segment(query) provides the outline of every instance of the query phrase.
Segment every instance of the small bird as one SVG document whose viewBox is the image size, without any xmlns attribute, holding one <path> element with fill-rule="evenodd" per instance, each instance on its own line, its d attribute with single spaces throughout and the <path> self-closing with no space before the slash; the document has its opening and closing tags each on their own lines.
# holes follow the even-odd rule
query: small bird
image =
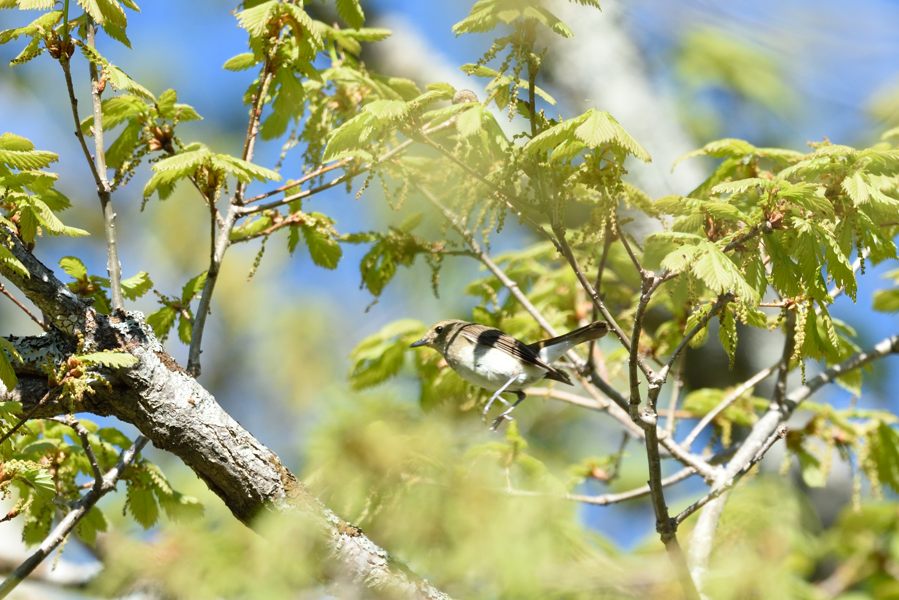
<svg viewBox="0 0 899 600">
<path fill-rule="evenodd" d="M 527 397 L 522 390 L 531 384 L 545 378 L 573 385 L 567 374 L 550 364 L 576 345 L 600 338 L 608 332 L 608 326 L 606 322 L 597 321 L 557 337 L 527 344 L 495 328 L 459 320 L 445 320 L 434 324 L 421 339 L 411 344 L 412 348 L 427 346 L 440 352 L 450 366 L 466 381 L 494 392 L 481 414 L 486 415 L 494 401 L 498 400 L 508 408 L 493 421 L 490 429 L 494 430 L 505 420 L 511 420 L 510 412 Z M 499 396 L 506 391 L 515 393 L 518 399 L 511 405 Z"/>
</svg>

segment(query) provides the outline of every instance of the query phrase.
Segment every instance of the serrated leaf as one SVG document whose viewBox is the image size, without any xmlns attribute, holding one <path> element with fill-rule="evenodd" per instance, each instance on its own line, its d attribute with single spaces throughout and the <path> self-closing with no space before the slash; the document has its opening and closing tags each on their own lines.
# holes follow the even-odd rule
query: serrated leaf
<svg viewBox="0 0 899 600">
<path fill-rule="evenodd" d="M 266 32 L 267 26 L 273 12 L 277 8 L 278 0 L 269 0 L 237 13 L 236 16 L 239 26 L 246 30 L 254 37 L 260 37 Z"/>
<path fill-rule="evenodd" d="M 474 103 L 469 109 L 459 114 L 456 120 L 456 128 L 462 138 L 467 138 L 477 133 L 481 130 L 484 111 L 484 107 L 478 103 Z"/>
<path fill-rule="evenodd" d="M 75 280 L 81 280 L 86 279 L 88 273 L 85 265 L 79 258 L 72 256 L 64 256 L 59 261 L 59 265 L 61 269 Z"/>
<path fill-rule="evenodd" d="M 336 268 L 342 255 L 342 249 L 337 241 L 327 232 L 321 230 L 315 226 L 303 225 L 302 228 L 303 234 L 312 259 L 315 264 L 328 269 L 332 269 Z"/>
<path fill-rule="evenodd" d="M 361 6 L 360 0 L 336 0 L 336 6 L 338 14 L 343 21 L 353 28 L 359 28 L 363 26 L 365 18 L 363 10 Z"/>
<path fill-rule="evenodd" d="M 146 529 L 150 528 L 158 521 L 159 513 L 159 509 L 155 498 L 151 490 L 147 489 L 143 489 L 133 485 L 128 487 L 126 505 L 128 510 L 137 522 Z"/>
<path fill-rule="evenodd" d="M 152 328 L 157 338 L 164 340 L 168 335 L 174 323 L 177 316 L 175 309 L 169 306 L 164 306 L 148 316 L 146 320 L 148 325 Z"/>
<path fill-rule="evenodd" d="M 130 300 L 135 300 L 141 297 L 152 288 L 153 284 L 152 280 L 147 272 L 141 271 L 135 275 L 121 281 L 122 290 L 125 297 Z"/>
<path fill-rule="evenodd" d="M 108 527 L 108 523 L 102 511 L 94 505 L 88 511 L 81 519 L 76 527 L 76 533 L 82 541 L 90 546 L 94 545 L 98 533 L 107 531 Z"/>
<path fill-rule="evenodd" d="M 590 109 L 585 116 L 574 130 L 574 135 L 589 147 L 594 148 L 607 143 L 614 143 L 637 158 L 645 162 L 651 162 L 651 158 L 648 152 L 632 137 L 624 129 L 612 115 L 607 112 Z"/>
<path fill-rule="evenodd" d="M 181 299 L 182 304 L 186 304 L 196 296 L 203 288 L 205 284 L 208 272 L 204 271 L 203 272 L 189 280 L 182 288 Z"/>
<path fill-rule="evenodd" d="M 52 152 L 37 150 L 16 150 L 0 148 L 0 163 L 8 167 L 19 169 L 41 169 L 58 160 L 58 155 Z"/>
<path fill-rule="evenodd" d="M 242 71 L 253 67 L 258 61 L 252 52 L 247 52 L 236 55 L 230 58 L 223 64 L 223 68 L 230 71 Z"/>
<path fill-rule="evenodd" d="M 86 364 L 93 365 L 97 365 L 109 368 L 128 368 L 137 364 L 139 359 L 133 355 L 125 352 L 107 351 L 98 352 L 76 355 L 75 358 Z"/>
<path fill-rule="evenodd" d="M 699 244 L 700 251 L 691 265 L 691 272 L 716 294 L 731 293 L 751 303 L 758 302 L 757 292 L 748 284 L 733 261 L 713 243 L 704 241 Z"/>
</svg>

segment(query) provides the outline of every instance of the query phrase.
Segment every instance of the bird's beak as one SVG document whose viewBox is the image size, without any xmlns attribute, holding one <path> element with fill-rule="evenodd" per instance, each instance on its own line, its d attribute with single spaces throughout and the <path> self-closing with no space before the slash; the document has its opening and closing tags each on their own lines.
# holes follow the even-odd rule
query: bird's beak
<svg viewBox="0 0 899 600">
<path fill-rule="evenodd" d="M 413 343 L 408 347 L 412 348 L 415 348 L 427 345 L 428 342 L 426 338 L 423 338 Z"/>
</svg>

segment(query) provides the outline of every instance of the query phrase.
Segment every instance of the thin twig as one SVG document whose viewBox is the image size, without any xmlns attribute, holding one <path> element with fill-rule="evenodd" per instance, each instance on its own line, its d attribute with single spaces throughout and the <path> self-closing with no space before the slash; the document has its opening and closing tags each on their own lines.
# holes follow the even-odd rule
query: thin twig
<svg viewBox="0 0 899 600">
<path fill-rule="evenodd" d="M 674 379 L 671 387 L 668 407 L 666 413 L 665 431 L 670 435 L 673 435 L 675 429 L 676 415 L 679 398 L 683 385 L 683 364 L 687 355 L 681 355 L 674 364 Z"/>
<path fill-rule="evenodd" d="M 596 278 L 593 287 L 597 294 L 601 296 L 602 278 L 604 273 L 609 251 L 612 241 L 610 225 L 606 224 L 604 233 L 603 246 L 597 268 Z M 594 368 L 594 350 L 597 340 L 590 340 L 588 348 L 586 369 L 591 370 Z M 595 303 L 591 302 L 592 308 L 592 320 L 595 321 L 599 318 L 600 313 Z"/>
<path fill-rule="evenodd" d="M 44 323 L 33 314 L 28 308 L 6 289 L 0 281 L 0 292 L 5 296 L 22 311 L 35 323 L 44 331 L 49 331 L 49 326 Z"/>
<path fill-rule="evenodd" d="M 117 483 L 127 467 L 132 464 L 141 450 L 149 440 L 139 435 L 131 446 L 122 452 L 116 465 L 102 476 L 101 485 L 94 487 L 78 500 L 73 507 L 60 521 L 57 525 L 43 540 L 36 551 L 18 566 L 0 585 L 0 599 L 4 598 L 17 586 L 51 553 L 60 545 L 88 512 L 104 495 L 115 489 Z"/>
<path fill-rule="evenodd" d="M 58 417 L 53 420 L 64 424 L 72 428 L 79 438 L 86 456 L 91 467 L 94 477 L 94 482 L 93 487 L 99 487 L 103 485 L 103 473 L 101 469 L 97 458 L 89 439 L 89 433 L 85 427 L 72 415 L 67 415 L 64 417 Z"/>
<path fill-rule="evenodd" d="M 641 278 L 645 278 L 646 272 L 634 252 L 629 243 L 625 232 L 618 230 L 617 232 L 619 241 L 621 242 L 633 264 L 637 272 L 640 274 Z"/>
<path fill-rule="evenodd" d="M 753 388 L 759 383 L 771 375 L 777 368 L 779 361 L 777 364 L 764 368 L 736 387 L 729 393 L 710 411 L 699 421 L 681 443 L 682 447 L 689 449 L 702 431 L 720 414 L 736 401 L 742 397 L 745 393 Z"/>
<path fill-rule="evenodd" d="M 595 496 L 576 494 L 569 494 L 565 498 L 587 504 L 600 505 L 604 506 L 642 497 L 650 494 L 650 488 L 648 484 L 637 488 L 623 492 L 606 494 Z M 696 472 L 691 468 L 687 467 L 669 476 L 662 479 L 661 484 L 663 488 L 677 483 L 693 475 Z"/>
<path fill-rule="evenodd" d="M 415 140 L 410 138 L 402 142 L 371 162 L 356 169 L 348 171 L 317 187 L 302 191 L 272 202 L 259 205 L 249 206 L 250 204 L 288 190 L 295 188 L 328 172 L 351 164 L 353 160 L 349 158 L 345 158 L 329 165 L 320 167 L 297 180 L 246 200 L 240 211 L 240 215 L 244 216 L 280 207 L 296 200 L 310 196 L 345 182 L 359 174 L 396 157 L 412 145 Z M 432 127 L 422 129 L 423 133 L 433 133 L 441 131 L 453 125 L 457 119 L 455 117 Z"/>
<path fill-rule="evenodd" d="M 201 369 L 200 357 L 202 350 L 202 340 L 208 313 L 210 309 L 211 300 L 225 254 L 230 244 L 231 232 L 239 216 L 246 187 L 245 182 L 239 182 L 230 201 L 226 216 L 215 235 L 205 282 L 199 299 L 191 333 L 191 341 L 188 353 L 187 371 L 194 377 L 199 376 Z M 245 141 L 243 147 L 242 160 L 252 161 L 263 106 L 274 75 L 271 67 L 276 44 L 273 44 L 266 57 L 260 77 L 260 83 L 252 102 Z"/>
<path fill-rule="evenodd" d="M 0 446 L 7 440 L 29 420 L 33 417 L 33 416 L 49 398 L 51 394 L 51 391 L 47 391 L 35 404 L 32 408 L 27 411 L 17 422 L 14 426 L 0 437 Z"/>
<path fill-rule="evenodd" d="M 708 481 L 712 481 L 720 474 L 720 467 L 715 467 L 711 465 L 706 461 L 698 456 L 691 453 L 685 448 L 679 444 L 665 431 L 660 431 L 657 436 L 659 443 L 670 452 L 672 456 L 686 466 L 691 467 Z"/>
<path fill-rule="evenodd" d="M 656 529 L 671 561 L 677 571 L 685 597 L 689 600 L 699 600 L 699 594 L 691 575 L 687 562 L 677 537 L 677 523 L 671 518 L 665 498 L 663 480 L 661 473 L 661 458 L 659 452 L 659 432 L 654 418 L 649 421 L 645 418 L 640 420 L 644 427 L 645 435 L 644 439 L 647 457 L 649 476 L 650 497 L 656 519 Z"/>
<path fill-rule="evenodd" d="M 91 92 L 93 112 L 93 123 L 92 127 L 95 150 L 94 161 L 96 165 L 95 172 L 99 178 L 98 191 L 103 216 L 107 250 L 107 271 L 109 275 L 112 307 L 119 310 L 124 310 L 124 299 L 121 282 L 121 265 L 119 257 L 116 224 L 116 215 L 112 206 L 111 189 L 108 179 L 102 119 L 102 104 L 101 97 L 105 84 L 101 79 L 94 61 L 88 61 L 89 72 L 91 81 Z M 95 50 L 96 25 L 90 18 L 87 25 L 87 46 Z M 75 128 L 80 128 L 80 123 L 76 120 Z"/>
<path fill-rule="evenodd" d="M 757 421 L 732 458 L 723 469 L 711 491 L 726 484 L 753 459 L 768 442 L 782 424 L 787 421 L 802 402 L 822 387 L 833 381 L 838 377 L 889 355 L 899 353 L 899 333 L 883 339 L 868 350 L 860 352 L 814 376 L 803 385 L 789 393 L 781 402 L 771 402 L 766 413 Z M 693 530 L 690 547 L 691 568 L 695 578 L 701 583 L 705 573 L 714 542 L 714 536 L 724 503 L 725 493 L 719 493 L 719 497 L 708 501 L 701 513 Z"/>
</svg>

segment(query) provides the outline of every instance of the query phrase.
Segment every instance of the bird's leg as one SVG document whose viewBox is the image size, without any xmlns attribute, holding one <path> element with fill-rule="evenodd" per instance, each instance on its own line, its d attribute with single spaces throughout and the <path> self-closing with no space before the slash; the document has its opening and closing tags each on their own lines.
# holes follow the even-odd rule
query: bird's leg
<svg viewBox="0 0 899 600">
<path fill-rule="evenodd" d="M 493 395 L 488 401 L 485 407 L 482 412 L 482 416 L 485 417 L 488 412 L 494 401 L 498 400 L 506 406 L 510 404 L 503 399 L 499 395 L 504 392 L 508 387 L 518 379 L 518 375 L 512 377 L 496 391 Z"/>
<path fill-rule="evenodd" d="M 522 391 L 515 392 L 517 396 L 517 400 L 512 404 L 492 422 L 490 429 L 495 432 L 500 424 L 505 420 L 513 420 L 509 415 L 526 397 L 526 394 Z"/>
</svg>

